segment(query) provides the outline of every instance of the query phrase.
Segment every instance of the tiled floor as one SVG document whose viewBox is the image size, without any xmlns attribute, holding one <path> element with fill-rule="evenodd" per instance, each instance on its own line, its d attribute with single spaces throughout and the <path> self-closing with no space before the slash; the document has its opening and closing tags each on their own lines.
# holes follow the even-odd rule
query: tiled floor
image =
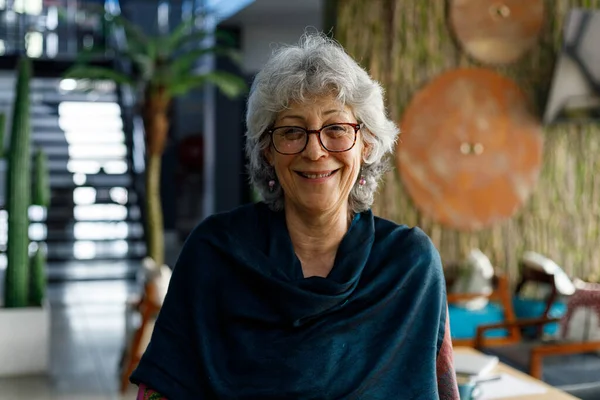
<svg viewBox="0 0 600 400">
<path fill-rule="evenodd" d="M 135 399 L 135 387 L 132 386 L 125 397 L 118 394 L 118 363 L 124 341 L 126 325 L 125 303 L 128 297 L 137 295 L 138 286 L 132 281 L 93 281 L 64 284 L 51 284 L 48 289 L 48 296 L 51 307 L 51 370 L 48 376 L 42 376 L 0 379 L 0 400 L 94 400 Z"/>
</svg>

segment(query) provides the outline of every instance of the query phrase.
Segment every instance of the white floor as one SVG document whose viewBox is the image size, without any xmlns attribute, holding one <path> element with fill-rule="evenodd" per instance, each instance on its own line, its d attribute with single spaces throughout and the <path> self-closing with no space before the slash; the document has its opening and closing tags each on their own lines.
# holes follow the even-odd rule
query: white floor
<svg viewBox="0 0 600 400">
<path fill-rule="evenodd" d="M 91 400 L 136 399 L 136 388 L 132 385 L 125 397 L 118 394 L 118 365 L 124 341 L 126 320 L 125 305 L 128 296 L 136 295 L 138 288 L 134 283 L 123 281 L 94 281 L 63 284 L 51 284 L 48 290 L 48 296 L 51 306 L 51 372 L 46 376 L 37 376 L 13 378 L 0 378 L 0 400 Z"/>
</svg>

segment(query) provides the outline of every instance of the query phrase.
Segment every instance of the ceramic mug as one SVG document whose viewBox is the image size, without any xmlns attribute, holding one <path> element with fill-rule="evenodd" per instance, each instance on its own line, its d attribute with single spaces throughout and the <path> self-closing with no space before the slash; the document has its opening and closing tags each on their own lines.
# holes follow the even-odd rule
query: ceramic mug
<svg viewBox="0 0 600 400">
<path fill-rule="evenodd" d="M 481 395 L 481 388 L 474 382 L 469 383 L 463 383 L 458 385 L 459 390 L 460 400 L 477 400 Z"/>
</svg>

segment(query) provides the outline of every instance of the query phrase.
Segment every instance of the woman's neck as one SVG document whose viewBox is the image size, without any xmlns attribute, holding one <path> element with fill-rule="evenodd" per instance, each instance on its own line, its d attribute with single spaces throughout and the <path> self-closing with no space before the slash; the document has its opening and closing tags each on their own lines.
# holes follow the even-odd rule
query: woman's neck
<svg viewBox="0 0 600 400">
<path fill-rule="evenodd" d="M 286 206 L 285 211 L 286 221 L 291 240 L 296 254 L 301 261 L 304 277 L 315 276 L 321 276 L 326 277 L 332 269 L 338 247 L 349 227 L 348 210 L 344 209 L 326 213 L 311 214 Z"/>
</svg>

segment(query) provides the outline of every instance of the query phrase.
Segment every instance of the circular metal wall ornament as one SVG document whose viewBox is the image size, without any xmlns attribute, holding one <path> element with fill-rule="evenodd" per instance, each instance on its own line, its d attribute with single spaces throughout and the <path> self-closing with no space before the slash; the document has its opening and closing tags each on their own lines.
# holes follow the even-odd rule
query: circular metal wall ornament
<svg viewBox="0 0 600 400">
<path fill-rule="evenodd" d="M 469 68 L 449 71 L 436 78 L 414 97 L 405 112 L 401 124 L 401 139 L 397 149 L 396 157 L 401 178 L 416 207 L 424 214 L 444 225 L 461 230 L 469 231 L 482 229 L 512 216 L 526 200 L 536 184 L 541 169 L 543 141 L 540 122 L 530 111 L 525 95 L 514 82 L 490 70 L 479 68 Z"/>
<path fill-rule="evenodd" d="M 544 20 L 544 0 L 450 0 L 449 14 L 450 24 L 459 42 L 466 52 L 475 59 L 484 63 L 495 64 L 507 64 L 516 61 L 537 42 Z"/>
</svg>

